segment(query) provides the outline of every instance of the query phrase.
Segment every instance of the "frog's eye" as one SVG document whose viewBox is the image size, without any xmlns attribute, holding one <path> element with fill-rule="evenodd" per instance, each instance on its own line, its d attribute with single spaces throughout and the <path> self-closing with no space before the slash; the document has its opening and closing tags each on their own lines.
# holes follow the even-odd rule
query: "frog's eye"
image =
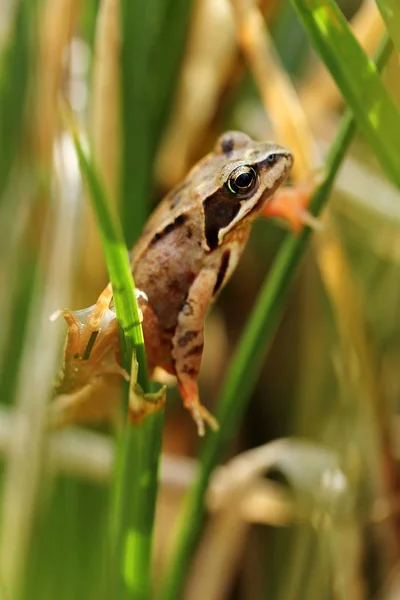
<svg viewBox="0 0 400 600">
<path fill-rule="evenodd" d="M 227 183 L 228 189 L 234 194 L 241 194 L 239 195 L 247 194 L 252 191 L 257 181 L 257 173 L 253 167 L 249 166 L 239 166 L 231 172 L 228 178 Z"/>
</svg>

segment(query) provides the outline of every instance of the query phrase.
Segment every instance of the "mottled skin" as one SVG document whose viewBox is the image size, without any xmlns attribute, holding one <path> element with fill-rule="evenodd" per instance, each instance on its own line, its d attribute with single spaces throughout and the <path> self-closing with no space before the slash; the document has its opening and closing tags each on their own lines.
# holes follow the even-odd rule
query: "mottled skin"
<svg viewBox="0 0 400 600">
<path fill-rule="evenodd" d="M 190 172 L 182 184 L 170 192 L 152 214 L 141 237 L 133 249 L 131 264 L 136 286 L 148 296 L 148 305 L 139 302 L 144 314 L 143 328 L 150 370 L 157 366 L 176 375 L 180 392 L 185 405 L 191 411 L 201 435 L 204 431 L 203 420 L 215 428 L 217 423 L 199 401 L 197 383 L 204 343 L 204 321 L 208 308 L 228 280 L 236 266 L 247 240 L 252 224 L 277 189 L 288 176 L 293 162 L 292 153 L 287 149 L 272 143 L 258 143 L 240 132 L 228 132 L 219 138 L 213 151 L 200 161 Z M 231 174 L 241 167 L 251 167 L 251 185 L 236 192 L 229 188 L 228 181 Z"/>
<path fill-rule="evenodd" d="M 182 184 L 170 192 L 151 215 L 142 235 L 133 249 L 131 263 L 136 287 L 146 295 L 138 295 L 138 302 L 143 314 L 143 329 L 150 373 L 157 366 L 175 375 L 184 404 L 191 411 L 200 435 L 204 435 L 204 421 L 215 429 L 218 423 L 200 403 L 198 393 L 198 379 L 204 343 L 204 322 L 208 309 L 230 277 L 237 264 L 248 238 L 252 223 L 259 215 L 284 217 L 295 230 L 301 228 L 304 210 L 295 200 L 273 195 L 289 174 L 293 161 L 291 151 L 274 143 L 256 142 L 243 133 L 228 132 L 219 138 L 213 151 L 205 157 L 191 170 Z M 102 385 L 110 385 L 127 375 L 120 367 L 117 321 L 109 309 L 112 293 L 109 285 L 92 308 L 79 311 L 61 311 L 69 326 L 64 368 L 58 389 L 63 394 L 54 405 L 51 423 L 58 426 L 79 420 L 79 414 L 84 412 L 84 405 L 95 399 L 99 416 L 108 412 L 106 407 L 99 406 Z"/>
</svg>

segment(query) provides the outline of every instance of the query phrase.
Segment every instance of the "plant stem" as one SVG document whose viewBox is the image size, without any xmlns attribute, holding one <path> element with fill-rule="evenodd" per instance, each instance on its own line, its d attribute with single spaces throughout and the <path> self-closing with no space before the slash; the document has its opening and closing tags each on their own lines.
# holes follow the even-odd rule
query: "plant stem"
<svg viewBox="0 0 400 600">
<path fill-rule="evenodd" d="M 151 589 L 151 553 L 155 506 L 158 487 L 158 465 L 161 449 L 161 439 L 163 420 L 163 411 L 155 415 L 149 415 L 139 424 L 134 426 L 127 420 L 129 387 L 125 387 L 124 425 L 118 435 L 115 476 L 113 480 L 110 541 L 111 550 L 110 585 L 112 597 L 121 600 L 144 600 L 149 598 Z M 146 357 L 142 330 L 134 290 L 134 285 L 127 253 L 121 230 L 113 217 L 104 187 L 92 162 L 85 151 L 70 117 L 66 113 L 65 118 L 73 135 L 81 167 L 90 188 L 92 202 L 99 223 L 104 251 L 114 295 L 115 309 L 122 332 L 123 353 L 125 368 L 130 369 L 133 352 L 139 364 L 138 382 L 145 393 L 151 391 L 147 373 Z"/>
<path fill-rule="evenodd" d="M 140 426 L 132 427 L 129 423 L 125 424 L 118 438 L 114 493 L 114 530 L 113 537 L 116 544 L 113 564 L 116 571 L 113 575 L 114 584 L 112 597 L 118 599 L 147 600 L 151 595 L 151 559 L 155 504 L 158 487 L 158 471 L 161 448 L 161 434 L 163 422 L 163 411 L 157 414 L 147 416 Z"/>
<path fill-rule="evenodd" d="M 221 456 L 222 452 L 237 430 L 244 411 L 248 405 L 251 393 L 254 387 L 284 310 L 286 297 L 295 275 L 297 267 L 306 250 L 311 233 L 310 229 L 306 227 L 298 237 L 288 236 L 285 241 L 264 284 L 231 363 L 221 394 L 217 416 L 220 426 L 219 431 L 207 437 L 200 452 L 198 477 L 189 492 L 180 521 L 180 527 L 175 549 L 164 580 L 160 587 L 159 600 L 176 600 L 180 598 L 184 583 L 200 532 L 205 514 L 204 497 L 212 470 Z M 343 118 L 339 131 L 331 147 L 326 163 L 324 180 L 314 194 L 309 207 L 311 212 L 317 216 L 326 204 L 336 176 L 355 134 L 356 128 L 352 115 L 349 111 Z M 392 49 L 391 41 L 385 38 L 377 54 L 377 65 L 381 70 L 387 61 Z"/>
</svg>

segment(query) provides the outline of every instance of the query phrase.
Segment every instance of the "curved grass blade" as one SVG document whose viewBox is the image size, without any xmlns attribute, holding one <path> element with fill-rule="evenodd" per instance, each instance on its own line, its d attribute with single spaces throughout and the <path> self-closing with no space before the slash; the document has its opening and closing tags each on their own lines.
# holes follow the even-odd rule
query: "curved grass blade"
<svg viewBox="0 0 400 600">
<path fill-rule="evenodd" d="M 101 236 L 107 267 L 112 285 L 116 312 L 124 335 L 125 345 L 125 361 L 129 366 L 133 350 L 142 355 L 140 348 L 144 348 L 144 342 L 137 303 L 135 299 L 133 278 L 131 273 L 126 246 L 123 239 L 121 230 L 111 213 L 106 193 L 94 166 L 83 145 L 77 133 L 73 132 L 74 142 L 81 170 L 88 184 L 93 207 L 99 224 Z M 140 362 L 141 366 L 146 367 L 145 356 Z"/>
<path fill-rule="evenodd" d="M 288 236 L 261 291 L 257 302 L 248 322 L 230 366 L 221 394 L 217 416 L 220 426 L 219 431 L 205 439 L 200 452 L 200 462 L 198 478 L 189 492 L 181 518 L 176 547 L 166 573 L 165 579 L 160 588 L 159 600 L 176 600 L 180 598 L 186 576 L 200 533 L 205 514 L 204 497 L 211 473 L 227 444 L 237 430 L 243 413 L 247 406 L 253 389 L 283 312 L 285 300 L 300 261 L 307 247 L 311 232 L 307 227 L 298 237 Z M 326 160 L 326 175 L 321 185 L 315 192 L 309 208 L 313 215 L 318 215 L 327 201 L 336 176 L 356 131 L 355 122 L 349 112 L 343 119 L 340 129 Z M 377 56 L 377 66 L 381 69 L 385 65 L 392 50 L 392 43 L 385 39 Z"/>
<path fill-rule="evenodd" d="M 382 82 L 375 64 L 364 52 L 352 33 L 345 18 L 333 0 L 291 0 L 316 50 L 319 54 L 336 82 L 346 102 L 353 113 L 354 118 L 361 132 L 367 140 L 386 173 L 396 186 L 400 189 L 400 112 Z"/>
<path fill-rule="evenodd" d="M 151 554 L 156 495 L 158 488 L 158 465 L 160 454 L 163 413 L 146 416 L 141 425 L 133 426 L 126 420 L 119 435 L 114 483 L 111 529 L 111 555 L 110 596 L 119 599 L 144 600 L 150 597 L 151 583 Z M 130 369 L 133 351 L 139 363 L 138 381 L 145 393 L 151 391 L 147 375 L 146 359 L 143 336 L 134 289 L 134 284 L 122 231 L 118 223 L 114 220 L 104 187 L 94 165 L 74 127 L 69 124 L 82 172 L 88 185 L 93 206 L 99 225 L 108 270 L 113 289 L 116 312 L 123 333 L 125 368 Z"/>
<path fill-rule="evenodd" d="M 376 0 L 376 3 L 388 29 L 388 32 L 392 40 L 397 52 L 400 53 L 400 3 L 396 0 Z"/>
</svg>

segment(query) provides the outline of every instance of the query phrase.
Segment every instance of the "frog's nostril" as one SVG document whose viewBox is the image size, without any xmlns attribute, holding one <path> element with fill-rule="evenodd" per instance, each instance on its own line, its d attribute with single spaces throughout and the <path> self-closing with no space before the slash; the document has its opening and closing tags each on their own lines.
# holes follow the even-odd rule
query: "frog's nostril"
<svg viewBox="0 0 400 600">
<path fill-rule="evenodd" d="M 278 159 L 278 155 L 276 154 L 270 154 L 266 159 L 265 161 L 268 166 L 271 166 L 276 163 L 277 159 Z"/>
<path fill-rule="evenodd" d="M 286 160 L 288 164 L 288 168 L 291 168 L 293 165 L 294 161 L 294 157 L 292 153 L 288 152 L 285 156 Z"/>
</svg>

